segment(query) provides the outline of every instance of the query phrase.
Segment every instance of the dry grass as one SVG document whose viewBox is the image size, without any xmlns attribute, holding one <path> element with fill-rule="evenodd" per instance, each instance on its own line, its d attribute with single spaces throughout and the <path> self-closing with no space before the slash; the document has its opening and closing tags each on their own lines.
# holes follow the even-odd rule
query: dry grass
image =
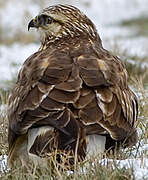
<svg viewBox="0 0 148 180">
<path fill-rule="evenodd" d="M 46 167 L 34 166 L 30 167 L 29 170 L 20 167 L 16 167 L 15 169 L 8 172 L 3 173 L 1 177 L 3 180 L 12 179 L 17 180 L 15 179 L 20 179 L 24 180 L 26 179 L 30 180 L 37 179 L 53 179 L 68 180 L 72 179 L 79 180 L 90 180 L 88 179 L 95 180 L 132 180 L 136 177 L 134 177 L 133 169 L 132 167 L 128 168 L 127 167 L 119 168 L 118 167 L 119 164 L 115 162 L 109 162 L 102 164 L 104 163 L 99 163 L 99 158 L 96 158 L 92 157 L 89 161 L 82 164 L 83 163 L 77 163 L 75 167 L 74 171 L 72 171 L 61 165 L 57 164 L 54 158 L 52 158 L 48 159 L 48 164 Z"/>
</svg>

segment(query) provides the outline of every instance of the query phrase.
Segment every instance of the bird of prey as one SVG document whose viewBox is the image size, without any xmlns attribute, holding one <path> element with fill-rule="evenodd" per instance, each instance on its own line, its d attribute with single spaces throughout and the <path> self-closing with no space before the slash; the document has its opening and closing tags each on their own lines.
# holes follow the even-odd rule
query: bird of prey
<svg viewBox="0 0 148 180">
<path fill-rule="evenodd" d="M 123 148 L 135 145 L 138 139 L 137 130 L 137 122 L 138 106 L 137 99 L 133 91 L 129 87 L 127 81 L 128 76 L 125 66 L 118 57 L 113 55 L 108 51 L 103 48 L 102 43 L 95 26 L 89 18 L 85 14 L 75 7 L 70 5 L 55 5 L 44 9 L 32 20 L 28 23 L 28 30 L 31 28 L 36 28 L 40 35 L 41 43 L 39 50 L 26 59 L 20 71 L 16 84 L 9 98 L 8 107 L 8 118 L 9 122 L 8 135 L 9 152 L 8 159 L 10 166 L 17 160 L 24 164 L 31 158 L 40 159 L 46 159 L 53 151 L 68 153 L 72 156 L 76 154 L 79 161 L 84 160 L 87 154 L 89 149 L 93 148 L 93 143 L 89 146 L 93 136 L 96 138 L 103 137 L 103 142 L 101 146 L 107 151 L 115 148 L 115 146 L 120 144 Z M 60 162 L 61 155 L 56 159 Z M 72 157 L 69 163 L 73 163 Z"/>
</svg>

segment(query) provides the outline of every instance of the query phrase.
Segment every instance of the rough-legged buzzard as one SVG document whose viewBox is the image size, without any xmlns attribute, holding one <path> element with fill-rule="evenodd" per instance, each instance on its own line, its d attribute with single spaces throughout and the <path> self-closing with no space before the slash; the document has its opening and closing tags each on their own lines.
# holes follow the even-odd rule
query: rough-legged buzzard
<svg viewBox="0 0 148 180">
<path fill-rule="evenodd" d="M 51 6 L 45 9 L 29 22 L 28 29 L 36 28 L 40 34 L 41 40 L 41 45 L 40 49 L 29 57 L 24 63 L 19 73 L 17 82 L 9 99 L 8 115 L 9 121 L 8 144 L 9 142 L 9 155 L 8 159 L 10 166 L 16 159 L 21 160 L 22 164 L 32 157 L 39 157 L 44 158 L 56 150 L 65 152 L 72 155 L 76 153 L 79 160 L 83 160 L 88 152 L 92 147 L 88 146 L 93 136 L 96 138 L 103 137 L 104 141 L 101 146 L 107 150 L 114 149 L 116 145 L 122 145 L 124 147 L 134 146 L 137 141 L 137 132 L 136 127 L 137 123 L 138 105 L 136 96 L 129 87 L 127 83 L 127 72 L 124 65 L 117 56 L 113 55 L 102 47 L 101 40 L 94 25 L 89 18 L 78 9 L 72 6 L 66 5 Z"/>
</svg>

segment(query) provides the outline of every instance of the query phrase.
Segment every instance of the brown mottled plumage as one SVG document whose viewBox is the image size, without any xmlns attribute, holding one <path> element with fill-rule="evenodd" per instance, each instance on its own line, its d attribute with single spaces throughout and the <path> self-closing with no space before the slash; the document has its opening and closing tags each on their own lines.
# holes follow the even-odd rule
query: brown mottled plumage
<svg viewBox="0 0 148 180">
<path fill-rule="evenodd" d="M 45 9 L 34 19 L 29 23 L 28 28 L 32 27 L 37 28 L 41 36 L 41 48 L 24 62 L 23 66 L 19 73 L 18 79 L 16 84 L 9 99 L 9 106 L 8 110 L 9 126 L 8 138 L 9 148 L 9 156 L 8 160 L 10 165 L 18 158 L 23 163 L 29 159 L 31 155 L 36 155 L 40 157 L 45 157 L 57 149 L 71 154 L 75 153 L 76 145 L 78 143 L 77 155 L 79 160 L 83 160 L 87 152 L 87 137 L 94 134 L 99 135 L 106 136 L 106 142 L 105 146 L 106 150 L 114 148 L 116 143 L 120 143 L 125 147 L 133 146 L 137 141 L 137 133 L 136 129 L 138 109 L 137 98 L 127 85 L 127 72 L 124 65 L 118 57 L 114 56 L 102 47 L 101 39 L 97 33 L 96 29 L 92 22 L 81 12 L 76 8 L 72 6 L 62 5 L 57 5 Z"/>
</svg>

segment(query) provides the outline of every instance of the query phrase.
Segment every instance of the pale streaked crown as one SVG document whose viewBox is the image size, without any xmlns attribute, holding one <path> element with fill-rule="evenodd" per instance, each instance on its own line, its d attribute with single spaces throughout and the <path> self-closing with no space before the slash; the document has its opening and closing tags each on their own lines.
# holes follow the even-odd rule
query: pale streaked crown
<svg viewBox="0 0 148 180">
<path fill-rule="evenodd" d="M 37 17 L 31 21 L 34 23 L 27 27 L 34 27 L 38 28 L 39 32 L 40 32 L 41 38 L 42 43 L 49 41 L 54 41 L 54 40 L 69 36 L 71 37 L 80 36 L 85 36 L 88 38 L 93 39 L 97 39 L 98 35 L 95 27 L 91 20 L 84 14 L 78 9 L 76 7 L 68 5 L 57 5 L 55 6 L 51 6 L 47 8 L 46 8 L 36 16 Z"/>
</svg>

